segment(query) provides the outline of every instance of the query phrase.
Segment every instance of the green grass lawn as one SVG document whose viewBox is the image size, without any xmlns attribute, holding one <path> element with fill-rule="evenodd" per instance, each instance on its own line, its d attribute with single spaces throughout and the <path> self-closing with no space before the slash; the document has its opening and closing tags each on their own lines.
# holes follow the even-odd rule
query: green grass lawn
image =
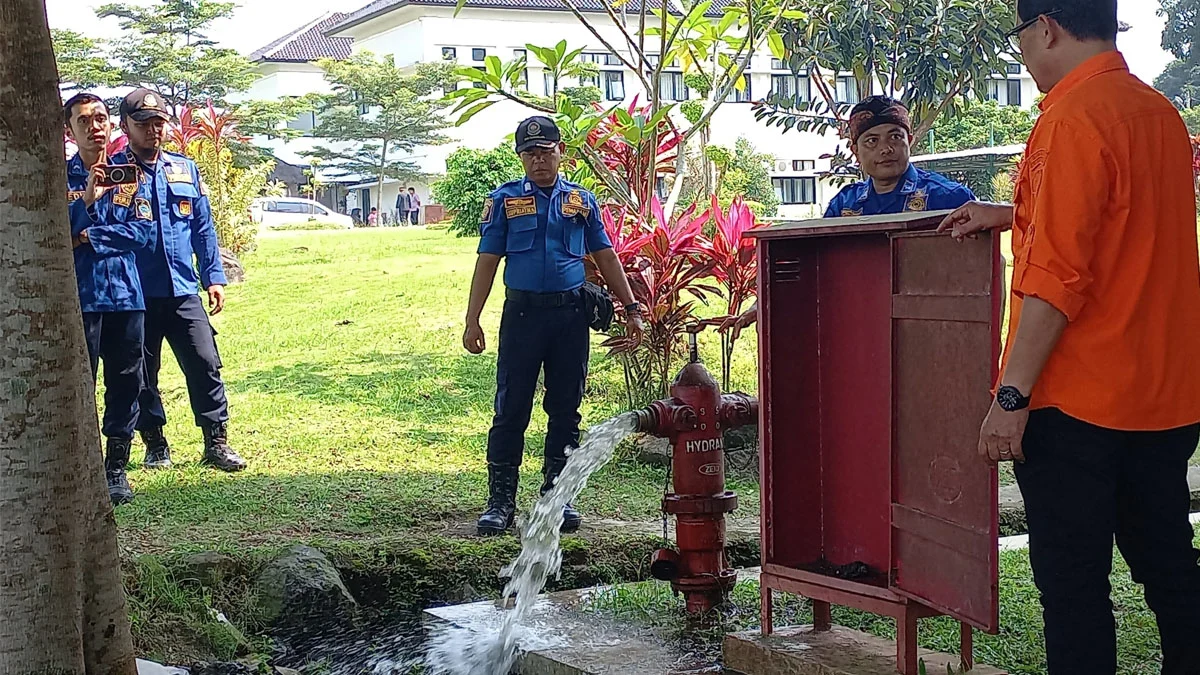
<svg viewBox="0 0 1200 675">
<path fill-rule="evenodd" d="M 486 354 L 472 357 L 461 348 L 461 336 L 476 241 L 418 228 L 336 232 L 287 232 L 263 236 L 256 252 L 246 258 L 247 282 L 230 288 L 227 308 L 215 321 L 231 407 L 230 441 L 251 465 L 245 473 L 227 476 L 198 466 L 202 437 L 192 420 L 181 375 L 170 358 L 163 366 L 162 386 L 177 470 L 153 473 L 135 469 L 130 476 L 138 500 L 117 512 L 123 545 L 138 553 L 270 545 L 298 540 L 377 538 L 415 530 L 469 533 L 486 496 L 485 444 L 492 413 L 496 343 L 502 297 L 499 281 L 483 318 L 489 344 Z M 577 504 L 589 516 L 643 521 L 657 516 L 665 472 L 626 460 L 615 462 L 595 476 Z M 586 424 L 594 424 L 622 410 L 625 399 L 621 366 L 596 346 L 583 411 Z M 540 482 L 542 437 L 546 419 L 538 404 L 529 433 L 521 487 L 523 504 L 530 503 Z M 734 383 L 749 392 L 756 389 L 752 336 L 739 344 Z M 733 484 L 742 496 L 742 513 L 757 511 L 757 485 Z M 710 369 L 719 372 L 719 340 L 709 335 L 702 346 Z"/>
</svg>

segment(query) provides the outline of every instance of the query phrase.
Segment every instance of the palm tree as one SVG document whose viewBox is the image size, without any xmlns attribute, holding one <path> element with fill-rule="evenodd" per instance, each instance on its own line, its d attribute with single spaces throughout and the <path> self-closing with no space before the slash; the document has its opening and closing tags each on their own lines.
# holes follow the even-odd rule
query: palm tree
<svg viewBox="0 0 1200 675">
<path fill-rule="evenodd" d="M 106 675 L 135 675 L 136 669 L 117 551 L 115 524 L 104 486 L 94 390 L 87 362 L 69 238 L 61 119 L 56 68 L 43 0 L 3 0 L 0 4 L 0 672 Z"/>
</svg>

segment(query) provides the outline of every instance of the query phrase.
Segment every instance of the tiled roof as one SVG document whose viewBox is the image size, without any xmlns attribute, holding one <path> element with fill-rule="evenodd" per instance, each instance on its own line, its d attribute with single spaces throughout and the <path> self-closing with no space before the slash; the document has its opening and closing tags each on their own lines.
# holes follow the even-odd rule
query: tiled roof
<svg viewBox="0 0 1200 675">
<path fill-rule="evenodd" d="M 352 38 L 329 37 L 326 31 L 347 19 L 349 15 L 342 13 L 331 13 L 308 23 L 251 54 L 249 58 L 253 62 L 309 62 L 324 58 L 345 59 L 352 56 Z"/>
<path fill-rule="evenodd" d="M 330 27 L 328 33 L 334 34 L 396 9 L 411 5 L 455 7 L 458 0 L 375 0 L 360 9 L 351 13 L 342 21 Z M 561 0 L 467 0 L 465 8 L 559 11 L 569 11 Z M 647 9 L 654 10 L 662 6 L 662 0 L 631 0 L 617 11 L 635 15 L 640 11 L 641 1 L 646 2 Z M 574 4 L 582 12 L 596 12 L 600 13 L 605 11 L 603 0 L 574 0 Z M 707 14 L 711 16 L 721 16 L 725 7 L 737 0 L 714 0 L 712 7 Z"/>
</svg>

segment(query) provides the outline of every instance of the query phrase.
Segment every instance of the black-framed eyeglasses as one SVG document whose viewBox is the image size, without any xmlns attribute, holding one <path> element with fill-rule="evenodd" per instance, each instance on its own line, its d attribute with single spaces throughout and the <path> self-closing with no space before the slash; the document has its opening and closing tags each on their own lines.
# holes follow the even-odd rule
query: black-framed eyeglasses
<svg viewBox="0 0 1200 675">
<path fill-rule="evenodd" d="M 1019 53 L 1020 49 L 1020 34 L 1038 22 L 1043 17 L 1052 17 L 1062 13 L 1063 9 L 1053 9 L 1042 13 L 1017 25 L 1017 26 L 1006 34 L 1007 37 L 1015 53 Z"/>
</svg>

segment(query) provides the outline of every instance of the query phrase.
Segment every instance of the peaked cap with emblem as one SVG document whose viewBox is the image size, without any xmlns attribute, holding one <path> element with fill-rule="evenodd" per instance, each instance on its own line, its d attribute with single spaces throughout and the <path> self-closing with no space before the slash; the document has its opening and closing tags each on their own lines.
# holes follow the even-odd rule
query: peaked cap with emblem
<svg viewBox="0 0 1200 675">
<path fill-rule="evenodd" d="M 547 148 L 556 148 L 561 141 L 561 134 L 556 124 L 552 119 L 542 116 L 535 116 L 522 121 L 518 126 L 515 136 L 516 153 L 521 153 L 536 147 Z"/>
<path fill-rule="evenodd" d="M 161 95 L 143 87 L 129 93 L 122 101 L 120 108 L 120 114 L 122 118 L 138 121 L 145 121 L 152 118 L 157 118 L 170 122 L 171 116 L 167 110 L 165 102 Z"/>
</svg>

